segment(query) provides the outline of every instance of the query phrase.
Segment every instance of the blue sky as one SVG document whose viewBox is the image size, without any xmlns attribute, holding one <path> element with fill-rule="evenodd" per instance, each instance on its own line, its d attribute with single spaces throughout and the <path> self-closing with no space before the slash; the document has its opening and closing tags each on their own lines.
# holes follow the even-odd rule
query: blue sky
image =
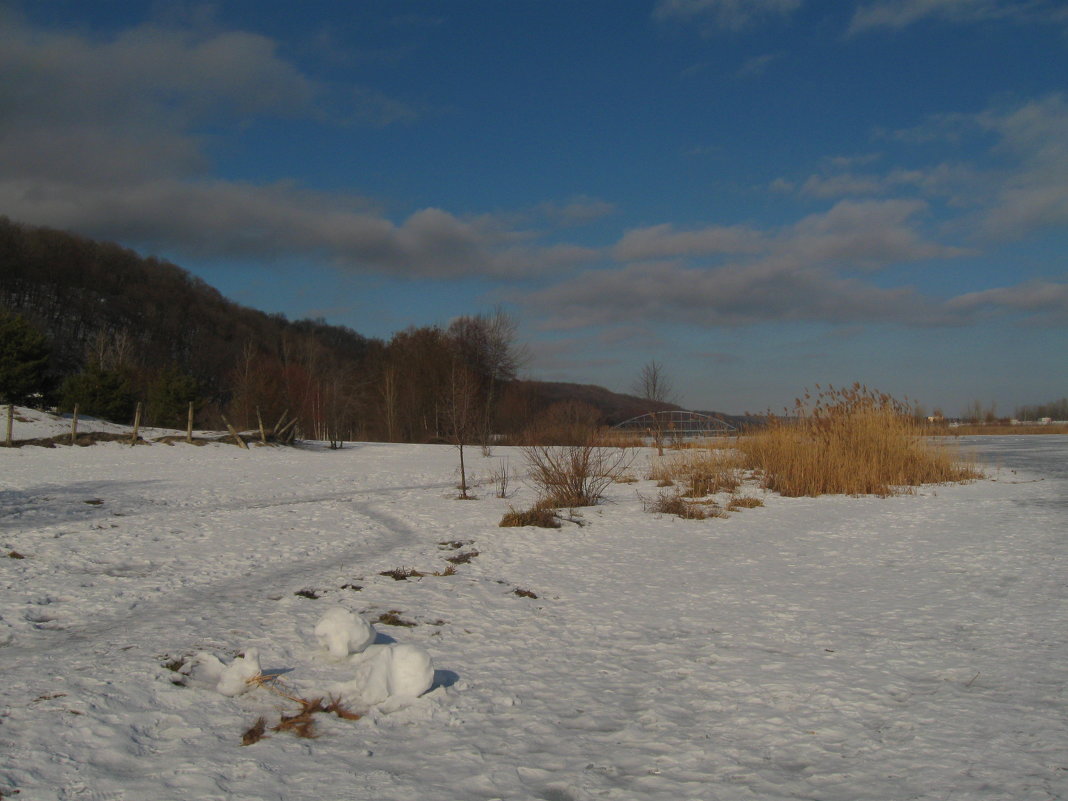
<svg viewBox="0 0 1068 801">
<path fill-rule="evenodd" d="M 109 239 L 176 262 L 242 303 L 297 319 L 317 316 L 377 337 L 502 305 L 519 320 L 529 377 L 595 383 L 626 392 L 647 360 L 661 361 L 683 405 L 733 412 L 779 409 L 813 385 L 862 383 L 955 414 L 977 400 L 1002 412 L 1068 395 L 1068 4 L 1053 0 L 367 0 L 358 3 L 0 1 L 0 215 Z"/>
</svg>

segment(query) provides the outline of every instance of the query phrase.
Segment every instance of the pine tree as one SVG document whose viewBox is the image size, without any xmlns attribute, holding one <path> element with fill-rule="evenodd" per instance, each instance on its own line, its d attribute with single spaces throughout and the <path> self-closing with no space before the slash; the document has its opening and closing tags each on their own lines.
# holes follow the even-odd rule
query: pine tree
<svg viewBox="0 0 1068 801">
<path fill-rule="evenodd" d="M 51 351 L 46 337 L 19 315 L 0 310 L 0 401 L 8 403 L 34 403 L 42 398 L 47 389 L 47 367 Z"/>
</svg>

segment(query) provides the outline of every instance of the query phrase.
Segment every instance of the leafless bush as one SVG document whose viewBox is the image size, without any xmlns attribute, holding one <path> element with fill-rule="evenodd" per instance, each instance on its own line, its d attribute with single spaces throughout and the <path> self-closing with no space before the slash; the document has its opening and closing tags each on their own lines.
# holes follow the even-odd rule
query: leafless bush
<svg viewBox="0 0 1068 801">
<path fill-rule="evenodd" d="M 626 450 L 604 448 L 591 445 L 554 446 L 533 445 L 521 449 L 529 466 L 529 479 L 538 493 L 542 505 L 555 508 L 593 506 L 601 500 L 608 486 L 628 470 L 633 458 Z"/>
<path fill-rule="evenodd" d="M 489 481 L 495 486 L 495 496 L 502 499 L 507 498 L 511 482 L 512 477 L 508 460 L 503 460 L 498 468 L 492 471 L 489 475 Z"/>
</svg>

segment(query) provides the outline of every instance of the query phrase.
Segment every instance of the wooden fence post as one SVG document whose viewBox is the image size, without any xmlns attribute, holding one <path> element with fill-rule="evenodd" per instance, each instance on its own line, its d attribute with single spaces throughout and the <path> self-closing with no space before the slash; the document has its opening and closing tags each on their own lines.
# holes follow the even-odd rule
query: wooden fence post
<svg viewBox="0 0 1068 801">
<path fill-rule="evenodd" d="M 137 443 L 142 414 L 142 404 L 139 400 L 136 405 L 135 417 L 134 422 L 130 445 L 133 446 Z"/>
<path fill-rule="evenodd" d="M 71 445 L 76 445 L 78 416 L 79 408 L 78 404 L 75 403 L 73 411 L 71 425 Z"/>
<path fill-rule="evenodd" d="M 13 447 L 13 428 L 14 404 L 8 404 L 6 423 L 6 447 Z"/>
<path fill-rule="evenodd" d="M 262 418 L 260 412 L 259 406 L 256 406 L 256 415 L 260 433 L 261 437 L 261 442 L 263 445 L 267 445 L 267 437 Z"/>
<path fill-rule="evenodd" d="M 248 449 L 248 446 L 240 436 L 233 426 L 227 419 L 225 416 L 220 415 L 224 423 L 237 444 L 244 449 Z"/>
<path fill-rule="evenodd" d="M 193 440 L 192 434 L 194 421 L 194 402 L 190 400 L 188 411 L 187 424 L 186 441 L 191 444 Z"/>
</svg>

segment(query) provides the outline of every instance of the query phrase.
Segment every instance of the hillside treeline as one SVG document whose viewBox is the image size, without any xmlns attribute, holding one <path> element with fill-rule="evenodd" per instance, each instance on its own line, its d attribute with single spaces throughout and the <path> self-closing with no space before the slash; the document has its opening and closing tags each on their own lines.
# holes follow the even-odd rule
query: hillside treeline
<svg viewBox="0 0 1068 801">
<path fill-rule="evenodd" d="M 301 436 L 325 439 L 423 442 L 449 440 L 462 422 L 466 436 L 514 435 L 537 424 L 544 427 L 610 423 L 647 411 L 639 400 L 597 388 L 522 381 L 515 378 L 523 358 L 512 319 L 501 311 L 456 319 L 446 327 L 435 325 L 409 328 L 384 341 L 317 320 L 292 321 L 236 304 L 180 267 L 118 246 L 47 228 L 30 227 L 0 217 L 0 312 L 8 363 L 19 362 L 22 378 L 8 380 L 7 400 L 57 406 L 120 421 L 131 419 L 136 402 L 143 402 L 146 425 L 184 427 L 189 403 L 194 402 L 197 428 L 220 428 L 224 416 L 241 429 L 273 425 L 282 415 L 296 416 Z"/>
</svg>

